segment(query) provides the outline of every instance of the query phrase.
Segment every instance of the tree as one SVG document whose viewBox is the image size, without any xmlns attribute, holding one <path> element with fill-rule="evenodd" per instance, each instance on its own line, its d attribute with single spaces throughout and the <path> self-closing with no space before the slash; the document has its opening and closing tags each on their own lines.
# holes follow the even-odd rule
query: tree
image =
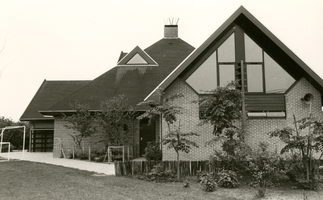
<svg viewBox="0 0 323 200">
<path fill-rule="evenodd" d="M 225 128 L 236 128 L 233 121 L 240 119 L 241 115 L 241 108 L 242 96 L 240 90 L 236 90 L 236 83 L 231 81 L 227 86 L 223 87 L 219 87 L 209 92 L 211 94 L 206 96 L 200 100 L 200 106 L 206 108 L 204 115 L 205 115 L 205 119 L 203 119 L 202 124 L 207 123 L 211 123 L 213 126 L 213 134 L 216 136 L 220 136 Z"/>
<path fill-rule="evenodd" d="M 213 132 L 212 132 L 215 137 L 211 140 L 207 142 L 208 145 L 212 145 L 219 141 L 224 140 L 222 147 L 224 151 L 230 154 L 234 152 L 235 148 L 239 142 L 233 138 L 236 137 L 243 140 L 243 136 L 244 130 L 240 129 L 233 123 L 241 118 L 242 96 L 240 90 L 236 90 L 236 83 L 231 81 L 227 86 L 223 87 L 219 87 L 214 90 L 209 92 L 211 94 L 204 97 L 200 99 L 200 107 L 206 107 L 204 115 L 205 117 L 200 125 L 211 123 L 213 126 Z"/>
<path fill-rule="evenodd" d="M 7 129 L 9 130 L 5 130 L 3 141 L 6 142 L 10 142 L 11 145 L 18 149 L 22 149 L 23 145 L 23 129 Z M 26 133 L 29 133 L 30 128 L 29 123 L 23 122 L 16 122 L 11 119 L 0 116 L 0 128 L 3 128 L 7 126 L 26 126 Z M 26 134 L 25 142 L 26 141 L 28 141 L 29 137 L 29 134 Z M 28 148 L 29 143 L 28 142 L 26 144 L 26 148 Z M 1 130 L 0 132 L 1 134 Z"/>
<path fill-rule="evenodd" d="M 67 128 L 72 129 L 76 132 L 70 133 L 68 133 L 72 138 L 76 146 L 76 147 L 81 148 L 81 143 L 83 139 L 90 136 L 94 133 L 96 129 L 94 124 L 95 120 L 93 113 L 90 112 L 90 108 L 88 104 L 83 104 L 79 102 L 75 102 L 75 103 L 71 105 L 72 109 L 75 110 L 73 114 L 68 116 L 64 114 L 62 114 L 63 116 L 63 120 L 67 122 L 69 122 L 70 123 L 64 126 Z"/>
<path fill-rule="evenodd" d="M 131 122 L 134 113 L 132 107 L 127 105 L 128 99 L 123 95 L 119 95 L 101 102 L 101 111 L 97 113 L 98 124 L 102 127 L 104 134 L 100 137 L 102 137 L 101 143 L 102 141 L 107 149 L 110 145 L 114 146 L 118 146 L 125 145 L 129 144 L 132 140 L 132 136 L 129 129 Z"/>
<path fill-rule="evenodd" d="M 200 107 L 205 108 L 204 114 L 204 118 L 200 124 L 200 125 L 209 124 L 213 125 L 213 129 L 212 134 L 215 136 L 210 140 L 205 143 L 211 146 L 218 144 L 219 142 L 222 143 L 222 151 L 214 150 L 214 161 L 220 160 L 224 163 L 226 163 L 225 168 L 229 170 L 235 170 L 240 169 L 245 162 L 240 162 L 247 159 L 248 155 L 251 151 L 251 149 L 244 141 L 244 134 L 245 130 L 236 126 L 236 122 L 241 119 L 242 103 L 242 94 L 240 90 L 236 89 L 236 82 L 232 82 L 224 87 L 218 87 L 214 90 L 207 92 L 210 93 L 199 100 Z M 211 163 L 213 160 L 211 158 Z"/>
<path fill-rule="evenodd" d="M 188 139 L 188 137 L 195 136 L 199 136 L 199 134 L 193 132 L 183 133 L 181 130 L 181 126 L 179 116 L 182 112 L 182 107 L 173 105 L 173 100 L 184 97 L 182 94 L 175 94 L 162 99 L 164 100 L 162 104 L 158 103 L 154 101 L 148 101 L 140 103 L 142 105 L 150 105 L 151 109 L 147 111 L 143 114 L 138 117 L 138 119 L 149 118 L 149 121 L 153 120 L 160 116 L 163 117 L 167 125 L 167 130 L 168 132 L 162 140 L 162 145 L 168 145 L 167 148 L 173 148 L 176 153 L 177 167 L 177 179 L 180 180 L 180 158 L 179 154 L 181 151 L 186 153 L 190 153 L 191 146 L 198 147 L 198 146 L 195 142 Z M 175 122 L 179 122 L 176 127 Z"/>
<path fill-rule="evenodd" d="M 308 183 L 314 179 L 315 166 L 313 164 L 313 152 L 321 152 L 320 159 L 323 154 L 323 122 L 316 119 L 311 115 L 298 121 L 297 122 L 296 118 L 294 114 L 294 128 L 288 127 L 281 129 L 277 129 L 267 134 L 271 137 L 279 137 L 281 141 L 283 141 L 286 145 L 282 148 L 281 153 L 282 154 L 289 152 L 294 153 L 294 150 L 298 150 L 301 155 L 301 160 L 304 170 L 301 178 L 300 176 L 299 178 L 300 181 L 304 180 Z"/>
</svg>

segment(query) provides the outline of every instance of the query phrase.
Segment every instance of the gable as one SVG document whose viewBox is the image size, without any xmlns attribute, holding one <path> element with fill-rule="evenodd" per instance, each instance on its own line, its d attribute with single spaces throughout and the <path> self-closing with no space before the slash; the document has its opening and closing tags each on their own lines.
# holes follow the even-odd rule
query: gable
<svg viewBox="0 0 323 200">
<path fill-rule="evenodd" d="M 146 65 L 153 66 L 158 66 L 158 64 L 144 51 L 139 47 L 137 45 L 131 52 L 126 55 L 118 62 L 117 66 L 134 66 L 132 65 L 139 66 L 137 65 L 144 66 L 148 66 Z"/>
<path fill-rule="evenodd" d="M 284 69 L 293 79 L 298 80 L 302 77 L 306 78 L 322 95 L 323 93 L 323 80 L 316 74 L 302 61 L 280 41 L 267 29 L 253 16 L 244 8 L 240 7 L 235 13 L 198 48 L 185 60 L 165 79 L 158 85 L 153 92 L 145 98 L 145 100 L 149 99 L 154 93 L 159 88 L 165 89 L 178 77 L 187 79 L 201 64 L 209 58 L 232 33 L 241 31 L 247 35 L 268 54 L 263 57 L 270 58 L 272 63 L 276 63 Z M 233 64 L 236 71 L 239 67 L 240 63 L 245 61 L 245 55 L 243 55 L 244 49 L 244 45 L 234 47 L 242 49 L 236 49 L 235 62 L 225 64 L 229 65 Z M 243 34 L 234 35 L 235 40 L 243 40 Z M 216 80 L 218 86 L 220 80 Z M 231 68 L 228 73 L 232 72 L 232 68 Z"/>
</svg>

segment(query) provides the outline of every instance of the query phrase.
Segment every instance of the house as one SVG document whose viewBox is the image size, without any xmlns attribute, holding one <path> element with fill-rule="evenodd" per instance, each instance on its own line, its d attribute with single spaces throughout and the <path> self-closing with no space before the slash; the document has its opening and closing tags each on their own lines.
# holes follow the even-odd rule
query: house
<svg viewBox="0 0 323 200">
<path fill-rule="evenodd" d="M 244 7 L 240 7 L 237 11 L 218 28 L 201 46 L 195 49 L 177 36 L 178 25 L 166 25 L 164 38 L 144 50 L 136 47 L 129 54 L 121 53 L 117 66 L 95 79 L 89 82 L 67 95 L 62 99 L 56 99 L 49 107 L 34 108 L 33 101 L 37 101 L 38 93 L 46 93 L 42 87 L 26 110 L 38 110 L 39 117 L 35 121 L 25 112 L 21 119 L 33 122 L 36 125 L 41 122 L 45 124 L 45 116 L 52 116 L 48 122 L 54 129 L 54 157 L 60 157 L 60 146 L 68 146 L 68 132 L 61 117 L 61 113 L 72 112 L 70 103 L 77 100 L 89 104 L 94 111 L 99 109 L 100 101 L 118 94 L 123 94 L 129 97 L 129 105 L 136 105 L 144 100 L 156 99 L 160 96 L 158 90 L 162 89 L 166 95 L 181 93 L 186 97 L 174 102 L 183 107 L 184 111 L 181 117 L 181 127 L 183 132 L 192 131 L 199 133 L 199 137 L 193 139 L 200 145 L 188 154 L 182 153 L 181 160 L 205 160 L 213 152 L 213 148 L 203 145 L 213 137 L 211 125 L 198 126 L 202 116 L 203 109 L 191 102 L 197 101 L 208 91 L 224 85 L 233 80 L 240 81 L 241 89 L 244 93 L 244 111 L 246 130 L 245 140 L 251 147 L 256 148 L 259 142 L 265 140 L 269 141 L 271 150 L 282 148 L 282 143 L 277 139 L 269 139 L 266 133 L 275 129 L 293 125 L 293 115 L 298 119 L 308 116 L 310 112 L 316 117 L 323 117 L 322 110 L 323 80 L 316 74 L 251 14 Z M 147 140 L 160 140 L 167 132 L 166 123 L 160 119 L 149 126 L 146 119 L 135 123 L 133 131 L 134 137 L 132 149 L 133 157 L 141 157 Z M 163 160 L 176 160 L 176 155 L 174 151 L 162 146 Z M 149 108 L 142 108 L 137 111 L 144 111 Z"/>
</svg>

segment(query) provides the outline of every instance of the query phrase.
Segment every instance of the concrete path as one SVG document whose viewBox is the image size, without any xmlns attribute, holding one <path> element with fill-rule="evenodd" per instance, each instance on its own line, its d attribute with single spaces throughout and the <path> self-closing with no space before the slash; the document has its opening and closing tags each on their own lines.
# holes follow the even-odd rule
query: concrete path
<svg viewBox="0 0 323 200">
<path fill-rule="evenodd" d="M 53 158 L 53 153 L 48 153 L 20 152 L 10 152 L 10 159 L 26 160 L 27 161 L 37 162 L 50 164 L 62 166 L 72 168 L 100 173 L 108 175 L 115 175 L 114 165 L 113 163 L 109 164 L 105 163 L 91 162 L 83 160 L 71 159 L 57 158 Z M 8 154 L 6 153 L 2 153 L 1 152 L 0 157 L 2 157 L 2 160 L 7 159 Z"/>
</svg>

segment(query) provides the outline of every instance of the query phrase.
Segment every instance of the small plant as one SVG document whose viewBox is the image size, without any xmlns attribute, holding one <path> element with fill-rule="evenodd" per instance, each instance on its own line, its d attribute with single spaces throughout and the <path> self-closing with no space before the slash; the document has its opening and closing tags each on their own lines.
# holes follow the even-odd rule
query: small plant
<svg viewBox="0 0 323 200">
<path fill-rule="evenodd" d="M 266 192 L 266 188 L 264 187 L 258 187 L 255 195 L 257 198 L 261 198 L 265 197 Z"/>
<path fill-rule="evenodd" d="M 145 152 L 144 157 L 149 161 L 153 160 L 157 161 L 162 160 L 162 151 L 160 149 L 160 143 L 152 141 L 151 142 L 147 142 L 147 147 L 145 148 Z"/>
<path fill-rule="evenodd" d="M 217 190 L 217 184 L 213 176 L 211 175 L 205 175 L 207 176 L 202 176 L 201 178 L 200 185 L 203 191 L 209 192 L 213 192 L 213 191 Z"/>
<path fill-rule="evenodd" d="M 234 188 L 238 186 L 240 184 L 238 180 L 237 175 L 234 171 L 228 170 L 222 170 L 222 171 L 218 173 L 219 178 L 218 182 L 219 186 L 227 188 Z"/>
<path fill-rule="evenodd" d="M 164 170 L 164 167 L 160 164 L 156 164 L 158 165 L 155 165 L 151 171 L 152 172 L 142 174 L 142 175 L 137 178 L 142 179 L 147 181 L 162 182 L 171 182 L 175 181 L 175 175 L 169 170 Z"/>
</svg>

